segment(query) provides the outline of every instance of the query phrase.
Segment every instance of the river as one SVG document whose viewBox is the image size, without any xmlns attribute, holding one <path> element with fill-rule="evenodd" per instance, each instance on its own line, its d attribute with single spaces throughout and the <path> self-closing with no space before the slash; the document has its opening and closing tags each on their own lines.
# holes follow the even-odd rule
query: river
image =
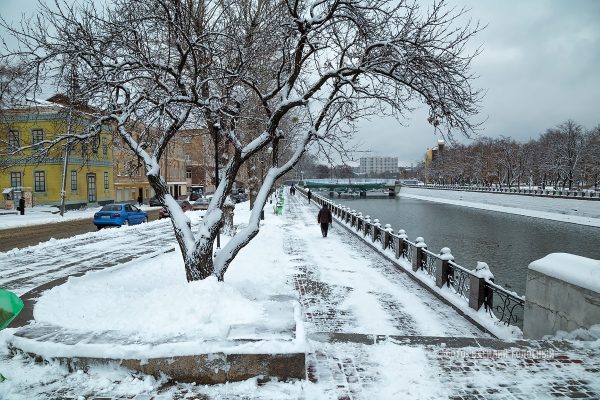
<svg viewBox="0 0 600 400">
<path fill-rule="evenodd" d="M 530 262 L 552 253 L 561 252 L 569 253 L 600 260 L 600 228 L 484 210 L 401 197 L 391 199 L 334 199 L 336 203 L 341 203 L 363 214 L 379 219 L 382 225 L 390 223 L 395 232 L 403 228 L 412 242 L 419 236 L 423 237 L 430 251 L 437 252 L 443 247 L 450 247 L 457 263 L 469 269 L 474 269 L 478 260 L 487 262 L 495 277 L 495 282 L 522 295 L 525 294 L 527 267 Z"/>
</svg>

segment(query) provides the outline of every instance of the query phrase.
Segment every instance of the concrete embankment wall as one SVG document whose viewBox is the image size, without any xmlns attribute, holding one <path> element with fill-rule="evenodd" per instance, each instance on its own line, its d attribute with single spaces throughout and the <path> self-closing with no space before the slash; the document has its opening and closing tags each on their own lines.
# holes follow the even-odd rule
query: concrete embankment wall
<svg viewBox="0 0 600 400">
<path fill-rule="evenodd" d="M 554 335 L 558 330 L 570 332 L 577 329 L 587 329 L 596 324 L 600 324 L 600 261 L 574 255 L 562 253 L 554 253 L 531 263 L 529 267 L 527 281 L 524 326 L 523 333 L 526 338 L 539 339 L 546 335 Z"/>
</svg>

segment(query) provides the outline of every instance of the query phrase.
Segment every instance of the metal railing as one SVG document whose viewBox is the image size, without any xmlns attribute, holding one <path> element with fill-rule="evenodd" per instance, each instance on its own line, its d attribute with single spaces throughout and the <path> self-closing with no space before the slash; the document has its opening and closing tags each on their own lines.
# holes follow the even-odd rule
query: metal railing
<svg viewBox="0 0 600 400">
<path fill-rule="evenodd" d="M 362 237 L 383 250 L 391 252 L 395 259 L 402 259 L 411 266 L 414 274 L 422 274 L 425 279 L 432 280 L 438 288 L 445 286 L 453 293 L 468 304 L 470 308 L 478 310 L 482 307 L 504 324 L 522 327 L 525 298 L 500 286 L 470 270 L 456 263 L 448 248 L 443 248 L 439 255 L 429 250 L 421 237 L 413 242 L 408 240 L 404 230 L 400 230 L 395 234 L 388 224 L 383 230 L 378 220 L 365 216 L 361 213 L 313 193 L 313 199 L 320 205 L 327 203 L 335 217 Z"/>
<path fill-rule="evenodd" d="M 563 198 L 569 198 L 587 200 L 600 200 L 600 191 L 590 190 L 583 190 L 563 188 L 544 188 L 510 187 L 489 187 L 461 185 L 419 185 L 405 184 L 402 186 L 428 189 L 447 190 L 460 191 L 481 192 L 507 194 L 517 194 L 529 196 Z"/>
</svg>

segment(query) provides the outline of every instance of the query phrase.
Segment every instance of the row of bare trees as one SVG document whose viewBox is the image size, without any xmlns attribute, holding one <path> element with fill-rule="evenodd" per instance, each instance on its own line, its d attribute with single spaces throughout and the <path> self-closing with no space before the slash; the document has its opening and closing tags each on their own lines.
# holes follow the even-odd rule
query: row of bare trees
<svg viewBox="0 0 600 400">
<path fill-rule="evenodd" d="M 548 130 L 536 139 L 521 143 L 507 137 L 493 138 L 483 137 L 468 145 L 455 145 L 442 151 L 424 171 L 427 181 L 442 184 L 458 184 L 509 187 L 535 186 L 544 187 L 548 186 L 568 188 L 583 188 L 592 187 L 597 189 L 600 184 L 600 126 L 587 130 L 572 120 L 568 120 L 556 127 Z"/>
</svg>

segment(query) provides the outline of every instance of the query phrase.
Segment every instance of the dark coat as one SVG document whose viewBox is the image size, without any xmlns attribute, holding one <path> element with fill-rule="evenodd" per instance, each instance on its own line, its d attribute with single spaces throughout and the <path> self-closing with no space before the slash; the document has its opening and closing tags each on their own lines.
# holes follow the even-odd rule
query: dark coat
<svg viewBox="0 0 600 400">
<path fill-rule="evenodd" d="M 328 207 L 322 207 L 318 214 L 318 223 L 327 224 L 331 224 L 332 222 L 332 214 Z"/>
</svg>

